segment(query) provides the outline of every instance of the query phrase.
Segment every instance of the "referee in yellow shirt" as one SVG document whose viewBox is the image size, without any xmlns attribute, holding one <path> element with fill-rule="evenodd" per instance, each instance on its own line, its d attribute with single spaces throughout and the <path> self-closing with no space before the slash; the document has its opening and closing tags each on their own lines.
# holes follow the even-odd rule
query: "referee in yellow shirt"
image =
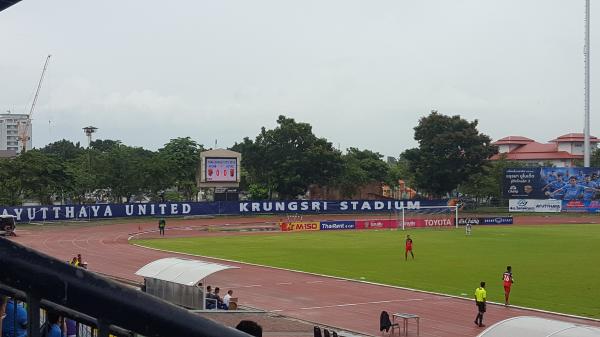
<svg viewBox="0 0 600 337">
<path fill-rule="evenodd" d="M 483 320 L 483 316 L 486 311 L 486 300 L 487 294 L 485 288 L 485 282 L 482 281 L 480 284 L 480 287 L 476 288 L 475 293 L 476 304 L 478 309 L 478 314 L 474 322 L 480 327 L 484 327 L 485 326 L 482 322 Z"/>
</svg>

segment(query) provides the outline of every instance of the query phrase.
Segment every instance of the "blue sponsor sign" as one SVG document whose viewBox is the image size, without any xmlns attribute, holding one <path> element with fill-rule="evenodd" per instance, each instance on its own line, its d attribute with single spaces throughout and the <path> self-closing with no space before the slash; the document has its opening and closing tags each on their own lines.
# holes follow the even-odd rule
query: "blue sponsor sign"
<svg viewBox="0 0 600 337">
<path fill-rule="evenodd" d="M 128 217 L 152 216 L 156 217 L 163 216 L 223 215 L 283 214 L 288 213 L 338 214 L 359 213 L 395 212 L 403 209 L 412 210 L 417 210 L 424 206 L 439 206 L 448 204 L 446 200 L 353 200 L 331 201 L 305 201 L 293 200 L 291 201 L 232 201 L 210 202 L 169 203 L 102 204 L 86 205 L 55 205 L 11 207 L 0 207 L 0 215 L 15 215 L 18 222 L 67 220 L 76 219 L 94 219 Z"/>
<path fill-rule="evenodd" d="M 320 224 L 320 229 L 323 230 L 341 230 L 354 229 L 356 228 L 355 221 L 353 220 L 346 220 L 342 221 L 321 221 Z"/>
<path fill-rule="evenodd" d="M 484 221 L 480 222 L 480 224 L 489 225 L 512 224 L 513 224 L 513 217 L 509 216 L 505 216 L 501 217 L 489 217 L 481 218 L 479 219 Z"/>
</svg>

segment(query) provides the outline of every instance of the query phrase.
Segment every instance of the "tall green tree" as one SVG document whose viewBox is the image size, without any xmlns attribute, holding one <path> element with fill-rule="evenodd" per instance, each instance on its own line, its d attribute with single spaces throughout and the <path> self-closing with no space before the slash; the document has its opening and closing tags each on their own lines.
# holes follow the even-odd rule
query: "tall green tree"
<svg viewBox="0 0 600 337">
<path fill-rule="evenodd" d="M 383 161 L 383 156 L 379 153 L 368 150 L 360 150 L 356 148 L 348 148 L 347 153 L 342 156 L 343 167 L 342 171 L 336 180 L 336 184 L 340 189 L 341 193 L 346 197 L 350 197 L 356 193 L 359 188 L 373 182 L 386 183 L 391 183 L 390 169 L 390 165 Z"/>
<path fill-rule="evenodd" d="M 14 159 L 2 159 L 0 162 L 0 205 L 6 205 L 13 206 L 21 204 L 22 199 L 23 185 L 22 187 L 23 170 L 21 161 Z"/>
<path fill-rule="evenodd" d="M 414 128 L 415 132 L 414 139 L 418 141 L 420 147 L 411 149 L 405 151 L 402 156 L 407 159 L 410 169 L 414 174 L 415 183 L 420 190 L 426 191 L 436 196 L 441 196 L 456 189 L 458 185 L 464 183 L 472 176 L 482 172 L 487 159 L 497 152 L 497 148 L 491 144 L 491 140 L 489 136 L 480 133 L 477 129 L 477 120 L 470 122 L 458 116 L 448 116 L 433 112 L 429 115 L 420 119 L 418 125 Z"/>
<path fill-rule="evenodd" d="M 590 159 L 590 166 L 593 167 L 600 167 L 600 148 L 593 150 Z"/>
<path fill-rule="evenodd" d="M 296 122 L 293 118 L 279 116 L 276 129 L 267 130 L 264 126 L 254 141 L 246 137 L 242 143 L 233 145 L 232 149 L 242 153 L 242 163 L 247 170 L 249 183 L 258 183 L 269 188 L 271 198 L 273 191 L 277 192 L 280 198 L 292 198 L 305 193 L 310 184 L 327 185 L 342 171 L 341 153 L 333 148 L 332 144 L 325 139 L 317 137 L 312 131 L 312 126 L 307 123 Z"/>
<path fill-rule="evenodd" d="M 51 143 L 40 149 L 42 153 L 54 155 L 58 158 L 62 160 L 68 161 L 73 160 L 85 153 L 85 149 L 81 146 L 79 142 L 75 143 L 64 139 L 62 140 Z"/>
<path fill-rule="evenodd" d="M 199 167 L 200 153 L 204 150 L 203 146 L 188 137 L 171 139 L 165 146 L 157 151 L 168 167 L 168 173 L 172 176 L 174 185 L 176 186 L 179 192 L 183 193 L 186 200 L 191 200 L 197 191 L 196 184 L 196 173 Z"/>
<path fill-rule="evenodd" d="M 31 150 L 19 155 L 16 159 L 21 170 L 20 177 L 24 195 L 30 198 L 35 198 L 43 204 L 51 204 L 54 198 L 61 195 L 64 188 L 73 178 L 65 168 L 64 162 L 56 156 L 45 154 L 39 150 Z"/>
</svg>

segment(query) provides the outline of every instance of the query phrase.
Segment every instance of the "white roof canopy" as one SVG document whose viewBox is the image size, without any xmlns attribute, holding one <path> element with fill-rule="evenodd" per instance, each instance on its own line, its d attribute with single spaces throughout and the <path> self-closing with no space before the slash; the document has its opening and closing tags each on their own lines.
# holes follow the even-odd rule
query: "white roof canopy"
<svg viewBox="0 0 600 337">
<path fill-rule="evenodd" d="M 161 280 L 189 286 L 193 286 L 208 276 L 219 271 L 230 269 L 238 269 L 238 267 L 231 266 L 215 263 L 205 262 L 196 260 L 177 258 L 164 258 L 152 262 L 139 269 L 135 274 L 147 278 L 153 278 Z"/>
<path fill-rule="evenodd" d="M 540 337 L 545 337 L 549 336 L 556 337 L 600 337 L 600 328 L 586 325 L 581 325 L 568 322 L 528 316 L 519 316 L 499 322 L 490 327 L 481 333 L 478 337 L 494 337 L 517 336 Z"/>
</svg>

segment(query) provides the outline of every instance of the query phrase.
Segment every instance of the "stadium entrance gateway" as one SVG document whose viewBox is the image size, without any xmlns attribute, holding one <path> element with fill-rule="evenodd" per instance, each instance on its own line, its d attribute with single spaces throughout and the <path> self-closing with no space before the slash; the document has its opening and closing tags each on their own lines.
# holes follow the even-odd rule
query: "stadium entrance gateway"
<svg viewBox="0 0 600 337">
<path fill-rule="evenodd" d="M 221 271 L 229 269 L 239 269 L 239 267 L 188 259 L 176 258 L 164 258 L 152 262 L 139 269 L 135 274 L 144 277 L 145 292 L 177 305 L 191 309 L 206 310 L 206 294 L 204 290 L 206 286 L 205 279 L 212 274 Z"/>
</svg>

